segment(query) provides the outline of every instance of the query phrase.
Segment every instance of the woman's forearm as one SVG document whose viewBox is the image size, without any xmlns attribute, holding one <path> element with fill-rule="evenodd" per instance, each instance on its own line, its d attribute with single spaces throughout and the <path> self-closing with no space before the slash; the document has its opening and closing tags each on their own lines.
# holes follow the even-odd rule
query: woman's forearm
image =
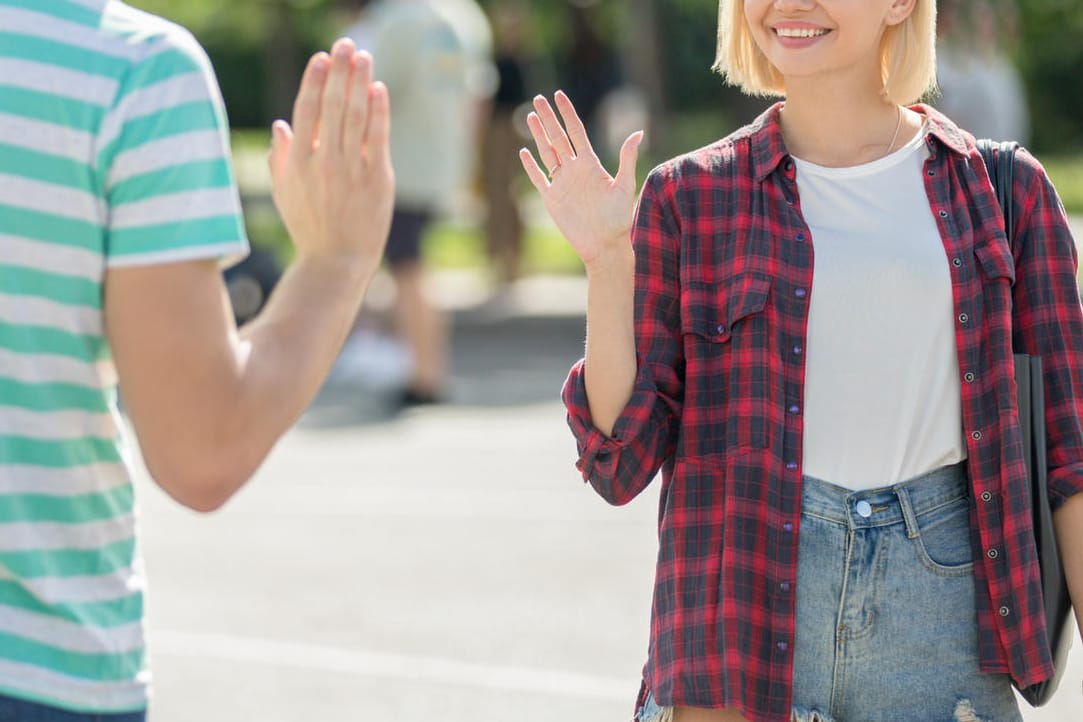
<svg viewBox="0 0 1083 722">
<path fill-rule="evenodd" d="M 588 285 L 586 357 L 584 368 L 585 383 L 592 419 L 595 427 L 608 436 L 612 437 L 614 424 L 623 412 L 633 393 L 637 371 L 637 364 L 634 329 L 634 254 L 627 242 L 613 245 L 613 251 L 595 261 L 587 267 Z"/>
<path fill-rule="evenodd" d="M 1069 586 L 1069 590 L 1080 632 L 1083 636 L 1083 494 L 1076 494 L 1054 513 L 1054 521 L 1059 550 Z"/>
</svg>

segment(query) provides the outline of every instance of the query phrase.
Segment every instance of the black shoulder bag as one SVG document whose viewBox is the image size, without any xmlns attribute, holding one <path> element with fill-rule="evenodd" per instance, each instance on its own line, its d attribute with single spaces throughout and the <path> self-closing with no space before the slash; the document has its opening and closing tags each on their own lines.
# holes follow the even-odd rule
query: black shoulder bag
<svg viewBox="0 0 1083 722">
<path fill-rule="evenodd" d="M 1014 361 L 1018 398 L 1018 410 L 1025 460 L 1029 476 L 1033 526 L 1039 562 L 1048 640 L 1055 668 L 1053 678 L 1018 690 L 1025 700 L 1034 707 L 1043 705 L 1053 697 L 1064 671 L 1071 640 L 1069 620 L 1072 608 L 1063 567 L 1057 547 L 1052 516 L 1047 491 L 1046 435 L 1043 381 L 1040 356 L 1014 354 Z M 1014 244 L 1014 218 L 1012 198 L 1014 161 L 1018 143 L 1008 142 L 996 144 L 988 140 L 979 140 L 978 145 L 994 187 L 1002 212 L 1009 245 Z"/>
</svg>

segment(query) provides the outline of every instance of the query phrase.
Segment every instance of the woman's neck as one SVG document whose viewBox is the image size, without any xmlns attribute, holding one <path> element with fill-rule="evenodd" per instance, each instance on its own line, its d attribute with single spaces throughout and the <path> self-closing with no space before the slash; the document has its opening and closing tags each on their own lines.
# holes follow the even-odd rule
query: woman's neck
<svg viewBox="0 0 1083 722">
<path fill-rule="evenodd" d="M 892 103 L 875 90 L 858 92 L 851 83 L 834 87 L 822 82 L 787 82 L 787 96 L 781 118 L 782 132 L 788 150 L 794 157 L 827 167 L 849 167 L 873 161 L 890 153 L 910 141 L 923 122 L 920 115 Z"/>
</svg>

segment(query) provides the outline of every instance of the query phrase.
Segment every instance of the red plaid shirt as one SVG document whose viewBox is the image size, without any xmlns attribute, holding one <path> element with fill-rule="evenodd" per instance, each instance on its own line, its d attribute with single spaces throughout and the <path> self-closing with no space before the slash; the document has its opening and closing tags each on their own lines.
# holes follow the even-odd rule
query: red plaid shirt
<svg viewBox="0 0 1083 722">
<path fill-rule="evenodd" d="M 806 333 L 813 274 L 813 239 L 801 213 L 794 164 L 783 145 L 777 104 L 754 123 L 718 143 L 668 162 L 650 173 L 640 200 L 632 239 L 636 256 L 635 309 L 638 367 L 634 393 L 609 439 L 591 425 L 581 363 L 571 370 L 563 395 L 580 453 L 578 466 L 600 495 L 612 504 L 628 503 L 662 470 L 658 558 L 645 685 L 662 705 L 739 708 L 754 722 L 785 722 L 791 710 L 796 571 L 800 513 Z M 964 424 L 969 460 L 982 671 L 1008 673 L 1023 686 L 1051 675 L 1020 435 L 1014 399 L 1012 351 L 1042 355 L 1046 388 L 1049 478 L 1053 505 L 1083 490 L 1083 317 L 1076 282 L 1076 250 L 1063 207 L 1038 162 L 1025 152 L 1017 156 L 1014 196 L 1017 224 L 1013 258 L 987 172 L 970 136 L 929 106 L 914 107 L 928 118 L 925 187 L 951 269 Z"/>
</svg>

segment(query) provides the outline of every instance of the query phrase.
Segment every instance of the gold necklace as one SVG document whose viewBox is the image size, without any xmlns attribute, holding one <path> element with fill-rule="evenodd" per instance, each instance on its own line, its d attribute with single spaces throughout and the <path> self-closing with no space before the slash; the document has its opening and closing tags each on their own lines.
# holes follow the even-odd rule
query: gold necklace
<svg viewBox="0 0 1083 722">
<path fill-rule="evenodd" d="M 903 116 L 902 110 L 900 106 L 896 105 L 898 116 L 897 124 L 892 138 L 884 154 L 887 155 L 891 153 L 897 140 L 901 127 Z"/>
</svg>

